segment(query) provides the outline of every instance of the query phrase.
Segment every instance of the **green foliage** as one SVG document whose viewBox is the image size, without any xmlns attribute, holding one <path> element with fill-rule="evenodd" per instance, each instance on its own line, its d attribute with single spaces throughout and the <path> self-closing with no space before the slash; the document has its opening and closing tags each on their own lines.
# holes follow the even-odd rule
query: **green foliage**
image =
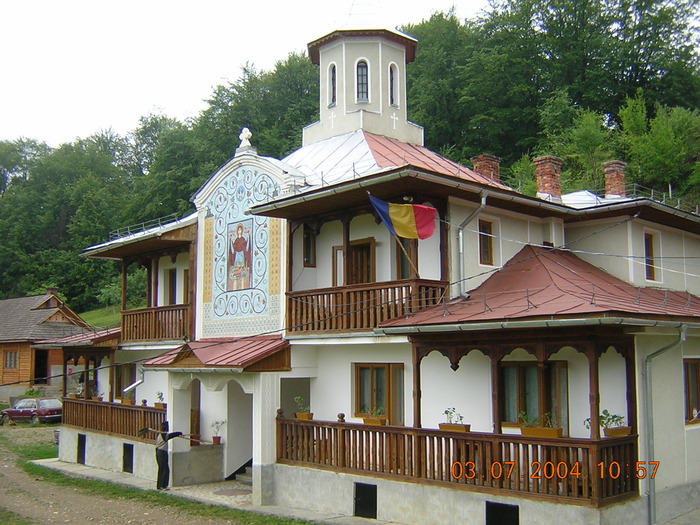
<svg viewBox="0 0 700 525">
<path fill-rule="evenodd" d="M 29 388 L 25 391 L 24 396 L 29 397 L 39 397 L 43 396 L 43 392 L 41 390 L 37 390 L 32 388 Z"/>
</svg>

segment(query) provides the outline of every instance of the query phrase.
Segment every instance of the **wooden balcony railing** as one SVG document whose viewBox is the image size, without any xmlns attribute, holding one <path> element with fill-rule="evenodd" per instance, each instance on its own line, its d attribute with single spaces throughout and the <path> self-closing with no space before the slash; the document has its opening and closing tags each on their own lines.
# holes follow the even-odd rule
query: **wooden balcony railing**
<svg viewBox="0 0 700 525">
<path fill-rule="evenodd" d="M 434 484 L 452 488 L 598 507 L 638 496 L 638 481 L 633 468 L 637 460 L 637 436 L 596 440 L 563 438 L 559 439 L 532 438 L 513 435 L 445 432 L 437 430 L 286 419 L 277 419 L 277 462 L 290 465 L 308 466 L 342 472 L 394 479 L 409 482 Z"/>
<path fill-rule="evenodd" d="M 372 330 L 381 322 L 394 317 L 404 316 L 421 309 L 440 303 L 446 291 L 447 283 L 443 281 L 421 280 L 403 280 L 326 288 L 291 292 L 287 293 L 288 309 L 288 331 L 293 333 Z"/>
<path fill-rule="evenodd" d="M 137 341 L 149 341 L 182 339 L 186 335 L 190 340 L 193 336 L 190 326 L 190 305 L 171 305 L 126 311 L 122 312 L 122 342 Z"/>
<path fill-rule="evenodd" d="M 134 440 L 147 441 L 152 442 L 155 437 L 154 433 L 149 433 L 144 436 L 139 436 L 139 430 L 144 428 L 159 429 L 161 424 L 166 418 L 166 410 L 161 408 L 93 401 L 80 399 L 63 398 L 63 424 L 87 430 L 102 432 L 124 436 Z"/>
</svg>

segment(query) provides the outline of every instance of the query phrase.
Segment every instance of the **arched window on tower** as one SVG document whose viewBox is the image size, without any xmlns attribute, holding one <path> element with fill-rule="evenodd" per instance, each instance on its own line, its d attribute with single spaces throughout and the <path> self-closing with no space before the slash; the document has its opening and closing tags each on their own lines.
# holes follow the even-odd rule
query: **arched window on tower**
<svg viewBox="0 0 700 525">
<path fill-rule="evenodd" d="M 389 104 L 392 106 L 398 106 L 398 98 L 397 75 L 397 69 L 395 64 L 391 64 L 389 68 Z"/>
<path fill-rule="evenodd" d="M 367 61 L 362 60 L 357 63 L 357 102 L 368 102 L 368 70 Z"/>
<path fill-rule="evenodd" d="M 337 99 L 337 74 L 336 65 L 332 64 L 330 67 L 329 76 L 329 106 L 332 106 L 336 105 Z"/>
</svg>

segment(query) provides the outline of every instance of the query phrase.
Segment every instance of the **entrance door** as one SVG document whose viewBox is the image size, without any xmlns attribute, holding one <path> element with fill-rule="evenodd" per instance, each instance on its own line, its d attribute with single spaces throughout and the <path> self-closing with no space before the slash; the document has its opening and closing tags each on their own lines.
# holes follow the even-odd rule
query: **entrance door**
<svg viewBox="0 0 700 525">
<path fill-rule="evenodd" d="M 350 242 L 348 253 L 344 263 L 348 265 L 348 283 L 343 283 L 343 246 L 337 246 L 333 247 L 333 286 L 349 285 L 375 282 L 375 242 L 374 238 L 367 238 Z"/>
<path fill-rule="evenodd" d="M 35 384 L 47 384 L 47 378 L 50 374 L 48 372 L 48 350 L 41 350 L 37 349 L 34 351 L 35 359 L 35 363 L 33 376 Z"/>
</svg>

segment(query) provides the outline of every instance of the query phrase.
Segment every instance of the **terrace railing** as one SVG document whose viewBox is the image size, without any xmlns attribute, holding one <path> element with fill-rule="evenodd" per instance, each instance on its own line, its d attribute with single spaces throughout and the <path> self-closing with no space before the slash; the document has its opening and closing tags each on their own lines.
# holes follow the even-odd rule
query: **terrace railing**
<svg viewBox="0 0 700 525">
<path fill-rule="evenodd" d="M 194 338 L 189 325 L 190 314 L 190 305 L 172 305 L 131 310 L 122 312 L 122 342 L 141 341 L 152 341 L 181 339 L 186 336 L 190 339 Z"/>
<path fill-rule="evenodd" d="M 166 420 L 166 410 L 161 408 L 105 402 L 68 398 L 63 398 L 63 424 L 87 430 L 120 435 L 134 440 L 153 441 L 155 434 L 149 433 L 144 436 L 138 432 L 143 428 L 160 429 L 160 424 Z"/>
<path fill-rule="evenodd" d="M 424 308 L 438 304 L 442 301 L 447 291 L 447 282 L 418 279 L 397 281 L 379 282 L 291 292 L 287 292 L 288 332 L 295 333 L 355 331 L 371 330 L 384 321 L 399 316 L 404 316 Z"/>
<path fill-rule="evenodd" d="M 418 483 L 425 483 L 460 489 L 599 507 L 638 496 L 637 462 L 637 435 L 597 440 L 564 438 L 550 439 L 486 433 L 460 433 L 426 429 L 287 419 L 277 419 L 277 461 L 284 464 L 311 467 Z M 644 474 L 651 475 L 651 468 Z"/>
</svg>

